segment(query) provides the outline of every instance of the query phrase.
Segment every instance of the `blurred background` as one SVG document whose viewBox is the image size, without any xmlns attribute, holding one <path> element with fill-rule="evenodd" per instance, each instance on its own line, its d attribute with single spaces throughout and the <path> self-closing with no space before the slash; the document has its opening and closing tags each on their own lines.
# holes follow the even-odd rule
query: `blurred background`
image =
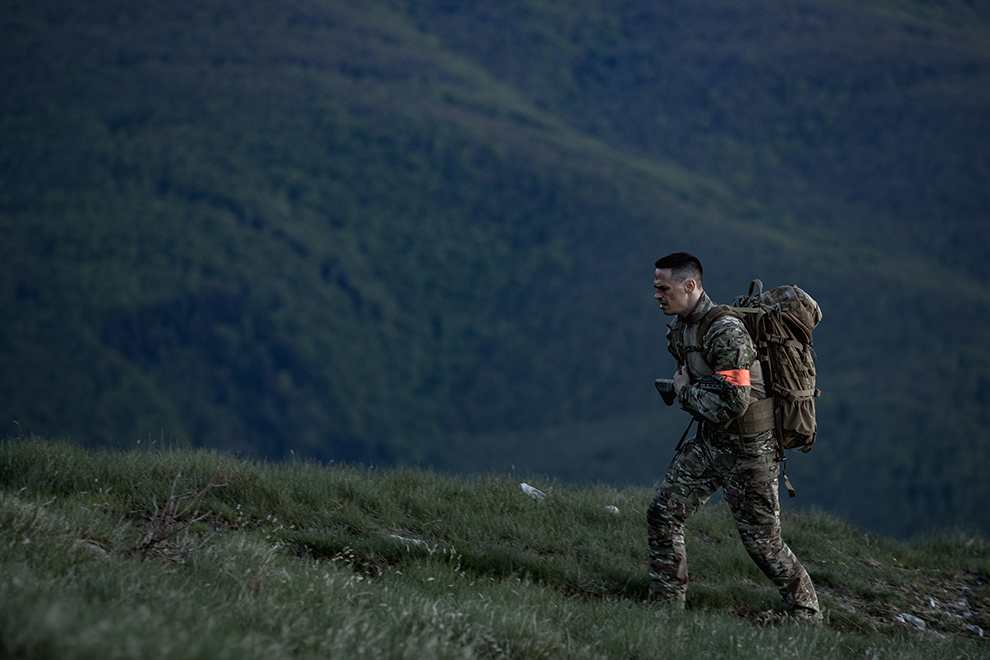
<svg viewBox="0 0 990 660">
<path fill-rule="evenodd" d="M 990 5 L 962 0 L 509 0 L 462 3 L 446 0 L 92 0 L 5 0 L 0 22 L 0 436 L 65 436 L 85 446 L 125 448 L 152 441 L 241 452 L 255 458 L 419 465 L 450 473 L 540 473 L 569 483 L 654 484 L 661 479 L 688 416 L 663 406 L 651 382 L 674 371 L 663 340 L 667 321 L 652 299 L 653 261 L 674 250 L 694 251 L 706 266 L 706 288 L 717 302 L 730 302 L 758 277 L 768 286 L 797 283 L 819 301 L 825 318 L 814 334 L 819 368 L 819 440 L 811 454 L 792 454 L 787 470 L 799 493 L 786 507 L 817 507 L 846 516 L 867 530 L 905 537 L 945 529 L 990 533 L 986 413 L 990 381 Z"/>
</svg>

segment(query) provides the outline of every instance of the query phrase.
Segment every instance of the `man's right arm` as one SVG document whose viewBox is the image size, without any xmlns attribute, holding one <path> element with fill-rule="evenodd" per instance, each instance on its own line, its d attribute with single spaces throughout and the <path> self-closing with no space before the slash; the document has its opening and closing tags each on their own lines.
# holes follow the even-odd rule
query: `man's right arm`
<svg viewBox="0 0 990 660">
<path fill-rule="evenodd" d="M 716 373 L 727 372 L 748 371 L 756 356 L 750 337 L 741 321 L 731 315 L 716 320 L 705 337 L 706 359 Z M 704 388 L 691 386 L 681 389 L 678 394 L 678 402 L 683 409 L 693 414 L 698 414 L 716 423 L 724 423 L 745 413 L 749 405 L 749 396 L 750 386 L 729 384 L 727 388 Z"/>
</svg>

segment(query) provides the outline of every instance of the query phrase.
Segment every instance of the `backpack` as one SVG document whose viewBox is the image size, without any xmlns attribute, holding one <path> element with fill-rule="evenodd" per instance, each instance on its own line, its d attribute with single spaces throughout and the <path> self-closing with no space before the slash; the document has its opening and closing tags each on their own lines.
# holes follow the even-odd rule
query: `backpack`
<svg viewBox="0 0 990 660">
<path fill-rule="evenodd" d="M 822 312 L 817 302 L 796 285 L 785 285 L 764 292 L 762 282 L 758 279 L 751 282 L 748 295 L 736 297 L 733 306 L 720 305 L 709 311 L 702 320 L 697 335 L 702 338 L 716 319 L 728 314 L 741 319 L 752 339 L 762 365 L 766 392 L 774 401 L 775 431 L 778 443 L 778 458 L 785 463 L 784 448 L 808 453 L 816 439 L 817 429 L 815 401 L 822 394 L 816 387 L 815 354 L 812 343 L 812 332 L 821 320 Z M 785 483 L 793 498 L 793 492 L 784 472 Z"/>
</svg>

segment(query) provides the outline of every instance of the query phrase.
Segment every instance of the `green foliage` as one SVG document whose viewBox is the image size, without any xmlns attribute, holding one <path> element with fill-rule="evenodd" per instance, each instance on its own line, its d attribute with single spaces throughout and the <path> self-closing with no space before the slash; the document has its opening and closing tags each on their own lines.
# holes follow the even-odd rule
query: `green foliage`
<svg viewBox="0 0 990 660">
<path fill-rule="evenodd" d="M 585 1 L 470 3 L 310 0 L 240 4 L 236 12 L 215 2 L 52 2 L 6 3 L 0 54 L 0 432 L 67 435 L 84 446 L 125 447 L 156 437 L 278 460 L 299 457 L 480 472 L 512 466 L 577 482 L 651 483 L 686 421 L 656 412 L 649 381 L 668 370 L 657 312 L 650 307 L 648 273 L 659 252 L 688 247 L 702 256 L 713 296 L 726 302 L 756 276 L 770 284 L 798 282 L 822 303 L 826 320 L 816 336 L 822 390 L 820 443 L 790 467 L 804 501 L 848 514 L 861 525 L 905 535 L 942 527 L 990 530 L 987 483 L 978 470 L 988 457 L 978 421 L 987 402 L 987 178 L 987 12 L 966 2 L 697 2 Z"/>
<path fill-rule="evenodd" d="M 149 447 L 122 452 L 88 452 L 68 443 L 34 438 L 0 444 L 0 643 L 4 656 L 31 658 L 112 656 L 121 658 L 294 657 L 732 658 L 749 657 L 859 658 L 871 656 L 982 658 L 982 641 L 969 638 L 963 624 L 920 607 L 922 596 L 966 593 L 969 624 L 990 625 L 986 543 L 981 539 L 946 536 L 908 543 L 866 537 L 849 524 L 822 512 L 786 515 L 784 531 L 819 585 L 828 620 L 824 631 L 779 621 L 779 602 L 769 582 L 745 562 L 729 516 L 722 507 L 706 507 L 690 522 L 687 539 L 693 575 L 687 612 L 661 611 L 646 603 L 645 506 L 651 494 L 643 488 L 574 487 L 533 479 L 548 495 L 541 503 L 519 492 L 517 480 L 492 475 L 455 479 L 415 469 L 377 470 L 339 465 L 249 463 L 210 452 Z M 209 490 L 203 504 L 221 518 L 210 544 L 181 561 L 141 558 L 130 550 L 146 524 L 151 494 L 164 495 L 178 471 L 201 484 L 220 466 L 226 485 Z M 933 632 L 914 632 L 894 619 L 899 611 L 922 614 Z M 605 502 L 619 508 L 618 514 L 603 510 Z"/>
<path fill-rule="evenodd" d="M 987 10 L 967 2 L 765 2 L 758 5 L 740 1 L 643 3 L 637 0 L 607 4 L 570 0 L 542 3 L 504 2 L 495 7 L 427 1 L 389 3 L 456 52 L 476 62 L 585 134 L 654 159 L 672 159 L 696 172 L 715 177 L 734 193 L 730 215 L 775 227 L 842 228 L 846 237 L 871 247 L 908 252 L 985 281 L 985 238 L 972 227 L 986 218 L 985 103 L 986 69 L 972 64 L 987 57 Z M 776 211 L 768 214 L 745 204 L 754 198 Z M 962 85 L 951 93 L 944 85 L 949 71 Z M 924 231 L 935 223 L 941 231 Z"/>
</svg>

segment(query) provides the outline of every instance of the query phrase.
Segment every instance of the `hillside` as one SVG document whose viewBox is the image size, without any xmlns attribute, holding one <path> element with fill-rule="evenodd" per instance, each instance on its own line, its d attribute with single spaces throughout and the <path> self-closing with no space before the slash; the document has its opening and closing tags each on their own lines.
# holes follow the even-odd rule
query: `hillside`
<svg viewBox="0 0 990 660">
<path fill-rule="evenodd" d="M 799 224 L 803 235 L 814 229 L 872 249 L 928 262 L 984 283 L 990 276 L 985 256 L 990 249 L 984 228 L 990 201 L 987 144 L 990 140 L 987 38 L 990 33 L 990 10 L 967 2 L 851 2 L 847 0 L 751 1 L 733 0 L 603 3 L 574 1 L 537 4 L 522 0 L 455 6 L 445 2 L 397 2 L 422 30 L 438 36 L 444 45 L 478 63 L 578 130 L 626 152 L 676 163 L 723 183 L 733 196 L 732 216 L 780 229 Z M 751 212 L 739 201 L 758 200 L 767 210 Z"/>
<path fill-rule="evenodd" d="M 476 472 L 517 468 L 579 482 L 647 484 L 658 478 L 686 420 L 660 407 L 649 383 L 671 369 L 661 342 L 664 321 L 649 299 L 652 262 L 662 253 L 687 247 L 702 257 L 713 297 L 727 302 L 757 276 L 769 285 L 798 282 L 822 303 L 826 319 L 816 334 L 822 398 L 819 446 L 788 466 L 804 504 L 843 513 L 870 529 L 905 535 L 943 527 L 990 530 L 989 486 L 978 469 L 990 458 L 978 428 L 990 376 L 987 277 L 988 16 L 965 3 L 738 2 L 694 3 L 477 3 L 300 1 L 231 7 L 213 2 L 8 2 L 3 15 L 0 69 L 0 433 L 70 435 L 83 446 L 126 446 L 153 437 L 280 460 L 293 456 Z"/>
<path fill-rule="evenodd" d="M 417 469 L 373 470 L 336 465 L 251 463 L 210 452 L 179 451 L 146 446 L 123 453 L 87 452 L 72 445 L 33 438 L 0 444 L 0 653 L 9 658 L 224 658 L 340 657 L 357 658 L 776 658 L 785 655 L 812 659 L 988 657 L 981 631 L 990 626 L 987 545 L 980 537 L 944 536 L 903 543 L 869 535 L 828 514 L 785 512 L 784 533 L 816 582 L 827 620 L 823 630 L 784 621 L 775 590 L 743 552 L 726 509 L 709 505 L 690 523 L 687 538 L 693 579 L 684 613 L 659 610 L 647 603 L 644 510 L 651 494 L 646 488 L 569 488 L 553 482 L 535 481 L 547 494 L 540 502 L 520 492 L 519 478 L 492 475 L 450 479 Z"/>
</svg>

